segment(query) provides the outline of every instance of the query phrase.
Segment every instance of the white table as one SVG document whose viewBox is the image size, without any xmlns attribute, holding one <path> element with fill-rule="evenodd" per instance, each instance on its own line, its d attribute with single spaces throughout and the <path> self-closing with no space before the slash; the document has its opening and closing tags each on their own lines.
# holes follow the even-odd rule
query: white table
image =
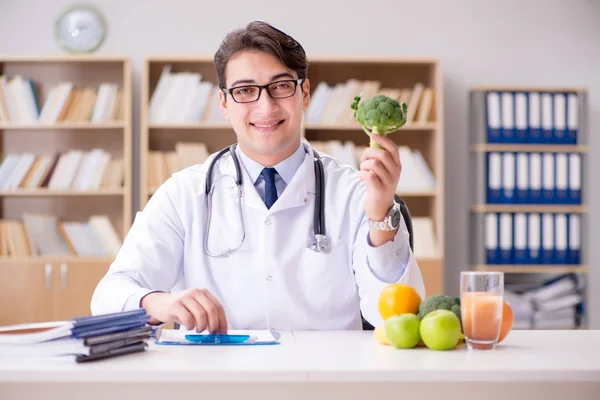
<svg viewBox="0 0 600 400">
<path fill-rule="evenodd" d="M 378 344 L 370 332 L 355 331 L 341 332 L 282 332 L 281 344 L 273 346 L 221 347 L 159 346 L 152 344 L 147 352 L 85 364 L 77 364 L 54 359 L 16 359 L 0 358 L 0 399 L 139 399 L 193 398 L 206 399 L 366 399 L 370 400 L 391 399 L 476 399 L 480 400 L 499 399 L 600 399 L 600 330 L 592 331 L 513 331 L 494 352 L 470 352 L 465 348 L 444 352 L 426 349 L 400 350 Z"/>
</svg>

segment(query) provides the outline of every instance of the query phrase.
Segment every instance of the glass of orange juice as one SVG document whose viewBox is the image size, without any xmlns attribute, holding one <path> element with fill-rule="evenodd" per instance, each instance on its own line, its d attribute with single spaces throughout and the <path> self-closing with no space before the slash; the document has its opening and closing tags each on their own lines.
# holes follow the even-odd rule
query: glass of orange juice
<svg viewBox="0 0 600 400">
<path fill-rule="evenodd" d="M 502 322 L 504 286 L 504 273 L 500 272 L 465 271 L 461 273 L 461 315 L 464 337 L 469 350 L 494 350 L 497 344 Z"/>
</svg>

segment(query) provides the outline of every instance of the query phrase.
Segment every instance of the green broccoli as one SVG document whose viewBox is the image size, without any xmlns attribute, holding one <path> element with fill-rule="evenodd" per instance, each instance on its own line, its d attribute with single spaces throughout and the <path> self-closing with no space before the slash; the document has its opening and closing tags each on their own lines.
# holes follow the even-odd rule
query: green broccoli
<svg viewBox="0 0 600 400">
<path fill-rule="evenodd" d="M 433 295 L 421 302 L 419 306 L 419 310 L 418 317 L 422 319 L 426 315 L 431 312 L 438 309 L 444 309 L 452 311 L 457 317 L 461 320 L 460 298 L 458 297 L 443 295 Z"/>
<path fill-rule="evenodd" d="M 354 111 L 354 119 L 359 122 L 365 132 L 370 136 L 374 134 L 384 136 L 397 130 L 405 124 L 407 119 L 407 103 L 401 105 L 398 101 L 386 96 L 382 94 L 377 94 L 366 101 L 360 103 L 363 93 L 355 97 L 351 107 Z M 381 148 L 371 138 L 370 143 L 370 147 L 375 148 Z"/>
</svg>

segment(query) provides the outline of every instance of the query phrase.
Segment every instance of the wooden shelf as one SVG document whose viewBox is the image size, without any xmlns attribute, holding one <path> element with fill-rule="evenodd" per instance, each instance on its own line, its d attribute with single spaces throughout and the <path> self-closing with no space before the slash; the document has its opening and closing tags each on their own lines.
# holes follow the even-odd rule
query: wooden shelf
<svg viewBox="0 0 600 400">
<path fill-rule="evenodd" d="M 566 187 L 586 192 L 591 174 L 587 172 L 587 155 L 591 149 L 589 145 L 587 89 L 582 87 L 485 85 L 469 90 L 469 164 L 470 175 L 466 178 L 470 183 L 469 197 L 470 207 L 468 244 L 470 269 L 478 271 L 496 271 L 511 275 L 504 280 L 506 289 L 512 291 L 511 296 L 527 300 L 539 288 L 551 288 L 555 279 L 560 279 L 567 274 L 577 274 L 577 288 L 564 293 L 556 293 L 550 298 L 539 299 L 541 311 L 545 302 L 559 301 L 574 292 L 581 293 L 584 312 L 580 315 L 585 320 L 594 306 L 584 292 L 595 291 L 586 275 L 590 270 L 589 212 L 590 208 L 584 192 L 581 204 L 539 203 L 531 204 L 489 204 L 488 188 L 496 178 L 500 179 L 500 186 L 505 186 L 505 177 L 515 176 L 515 201 L 518 186 L 542 185 L 542 193 L 548 178 L 564 183 Z M 495 126 L 493 121 L 499 121 L 500 129 L 509 120 L 513 120 L 512 143 L 490 143 L 489 126 Z M 554 114 L 561 112 L 565 126 L 564 138 L 569 140 L 569 144 L 547 142 L 557 138 L 554 131 Z M 571 319 L 563 316 L 538 315 L 533 311 L 530 328 L 540 327 L 545 319 Z M 561 259 L 564 264 L 552 264 L 557 259 L 546 250 L 563 250 L 568 257 Z M 491 249 L 499 250 L 494 261 L 505 261 L 511 264 L 487 264 Z M 491 152 L 499 154 L 500 165 L 490 164 L 488 159 Z M 524 251 L 527 257 L 536 257 L 536 264 L 520 263 Z M 539 121 L 529 118 L 529 113 L 536 108 L 539 112 Z M 547 121 L 550 114 L 551 133 L 543 121 Z M 539 134 L 529 129 L 539 123 Z M 555 194 L 548 199 L 567 201 Z M 534 152 L 543 155 L 537 158 L 530 157 Z M 519 131 L 520 126 L 526 131 Z M 528 142 L 515 143 L 519 140 Z"/>
<path fill-rule="evenodd" d="M 197 123 L 168 124 L 149 124 L 148 129 L 162 130 L 179 129 L 183 130 L 190 129 L 204 130 L 209 129 L 233 129 L 229 123 L 219 123 L 199 122 Z M 304 126 L 304 130 L 353 130 L 364 131 L 358 124 L 342 124 L 338 125 L 330 124 L 308 124 Z M 437 124 L 434 122 L 430 123 L 405 125 L 397 132 L 400 133 L 404 131 L 431 131 L 437 129 Z"/>
<path fill-rule="evenodd" d="M 567 152 L 574 153 L 572 152 L 583 153 L 588 152 L 588 145 L 562 145 L 540 144 L 477 144 L 472 146 L 471 147 L 471 151 L 480 152 Z"/>
<path fill-rule="evenodd" d="M 536 92 L 577 92 L 582 93 L 587 91 L 589 89 L 582 87 L 544 86 L 499 86 L 491 85 L 489 86 L 478 86 L 471 89 L 474 91 L 508 91 L 527 92 L 531 91 Z"/>
<path fill-rule="evenodd" d="M 87 257 L 65 256 L 64 257 L 58 256 L 50 256 L 46 257 L 37 257 L 15 258 L 0 257 L 0 264 L 28 263 L 70 263 L 112 263 L 115 258 L 109 257 Z"/>
<path fill-rule="evenodd" d="M 57 223 L 87 223 L 92 216 L 106 216 L 121 242 L 129 230 L 132 219 L 132 105 L 131 62 L 126 56 L 83 55 L 22 56 L 0 55 L 0 74 L 13 84 L 11 90 L 22 90 L 22 96 L 29 98 L 29 86 L 25 84 L 31 80 L 37 105 L 17 103 L 20 113 L 3 109 L 0 125 L 1 142 L 0 151 L 4 161 L 10 153 L 18 156 L 28 153 L 36 156 L 33 160 L 21 156 L 14 164 L 26 168 L 45 168 L 37 173 L 23 176 L 37 176 L 30 189 L 0 190 L 0 219 L 2 223 L 2 245 L 0 249 L 0 304 L 13 304 L 13 307 L 0 307 L 0 325 L 66 319 L 90 314 L 89 306 L 93 292 L 100 279 L 105 275 L 114 258 L 111 250 L 99 253 L 86 250 L 103 244 L 94 243 L 92 238 L 101 231 L 94 228 L 89 238 L 78 240 L 88 228 L 82 225 L 68 224 L 69 234 L 61 233 L 72 254 L 68 256 L 37 256 L 32 249 L 32 237 L 49 235 L 61 227 L 51 222 L 42 235 L 31 235 L 24 227 L 23 214 L 54 216 Z M 41 182 L 59 171 L 77 171 L 70 184 L 61 187 L 73 187 L 78 173 L 82 173 L 81 183 L 90 181 L 101 161 L 122 161 L 121 188 L 116 184 L 101 186 L 98 190 L 56 190 L 41 186 Z M 103 103 L 104 117 L 92 120 L 102 84 L 106 99 L 118 99 L 115 103 Z M 44 110 L 45 104 L 52 104 L 55 108 L 42 119 L 38 110 Z M 88 257 L 75 254 L 112 254 L 110 257 Z M 61 158 L 71 151 L 79 151 L 74 158 Z M 81 169 L 87 159 L 94 162 L 89 168 Z M 99 149 L 92 159 L 84 156 L 95 149 Z M 64 168 L 52 167 L 52 163 L 61 161 Z M 43 155 L 50 157 L 50 161 L 36 157 Z M 23 77 L 21 82 L 13 80 L 18 76 Z M 53 97 L 54 93 L 65 96 Z"/>
<path fill-rule="evenodd" d="M 117 129 L 121 129 L 125 128 L 125 124 L 121 122 L 90 123 L 86 122 L 67 122 L 63 123 L 59 123 L 50 125 L 46 124 L 4 124 L 0 123 L 0 130 L 71 130 L 75 129 L 80 130 L 96 130 Z"/>
<path fill-rule="evenodd" d="M 354 124 L 305 124 L 305 130 L 357 130 L 363 132 L 362 127 L 358 123 Z M 405 125 L 393 134 L 400 134 L 405 131 L 433 131 L 437 129 L 437 125 L 434 121 L 429 123 L 419 124 L 409 124 Z"/>
<path fill-rule="evenodd" d="M 42 189 L 30 190 L 22 189 L 11 191 L 0 191 L 0 197 L 49 197 L 72 196 L 121 196 L 125 195 L 125 190 L 121 188 L 122 189 L 104 189 L 96 191 L 87 191 L 65 190 L 56 190 Z"/>
<path fill-rule="evenodd" d="M 511 204 L 507 205 L 501 204 L 482 204 L 470 207 L 472 212 L 487 213 L 485 212 L 513 213 L 522 212 L 529 213 L 527 212 L 540 213 L 584 213 L 588 211 L 588 207 L 584 205 L 563 205 L 541 204 Z"/>
<path fill-rule="evenodd" d="M 588 268 L 584 265 L 503 265 L 500 264 L 496 265 L 476 265 L 472 268 L 479 271 L 495 271 L 507 273 L 524 274 L 533 273 L 537 274 L 542 273 L 548 273 L 550 274 L 554 273 L 558 274 L 573 273 L 588 273 Z"/>
</svg>

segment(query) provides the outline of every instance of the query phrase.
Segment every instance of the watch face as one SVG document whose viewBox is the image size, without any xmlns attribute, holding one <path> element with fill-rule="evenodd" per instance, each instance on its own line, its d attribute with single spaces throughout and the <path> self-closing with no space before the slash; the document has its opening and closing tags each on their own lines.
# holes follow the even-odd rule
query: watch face
<svg viewBox="0 0 600 400">
<path fill-rule="evenodd" d="M 55 29 L 56 38 L 60 46 L 71 52 L 80 53 L 90 52 L 98 48 L 103 41 L 105 36 L 105 23 L 101 15 L 94 9 L 88 6 L 77 6 L 69 9 L 59 17 L 56 23 L 56 31 Z"/>
<path fill-rule="evenodd" d="M 399 211 L 395 209 L 394 210 L 392 213 L 391 218 L 392 225 L 394 228 L 399 226 L 401 215 L 400 211 Z"/>
</svg>

